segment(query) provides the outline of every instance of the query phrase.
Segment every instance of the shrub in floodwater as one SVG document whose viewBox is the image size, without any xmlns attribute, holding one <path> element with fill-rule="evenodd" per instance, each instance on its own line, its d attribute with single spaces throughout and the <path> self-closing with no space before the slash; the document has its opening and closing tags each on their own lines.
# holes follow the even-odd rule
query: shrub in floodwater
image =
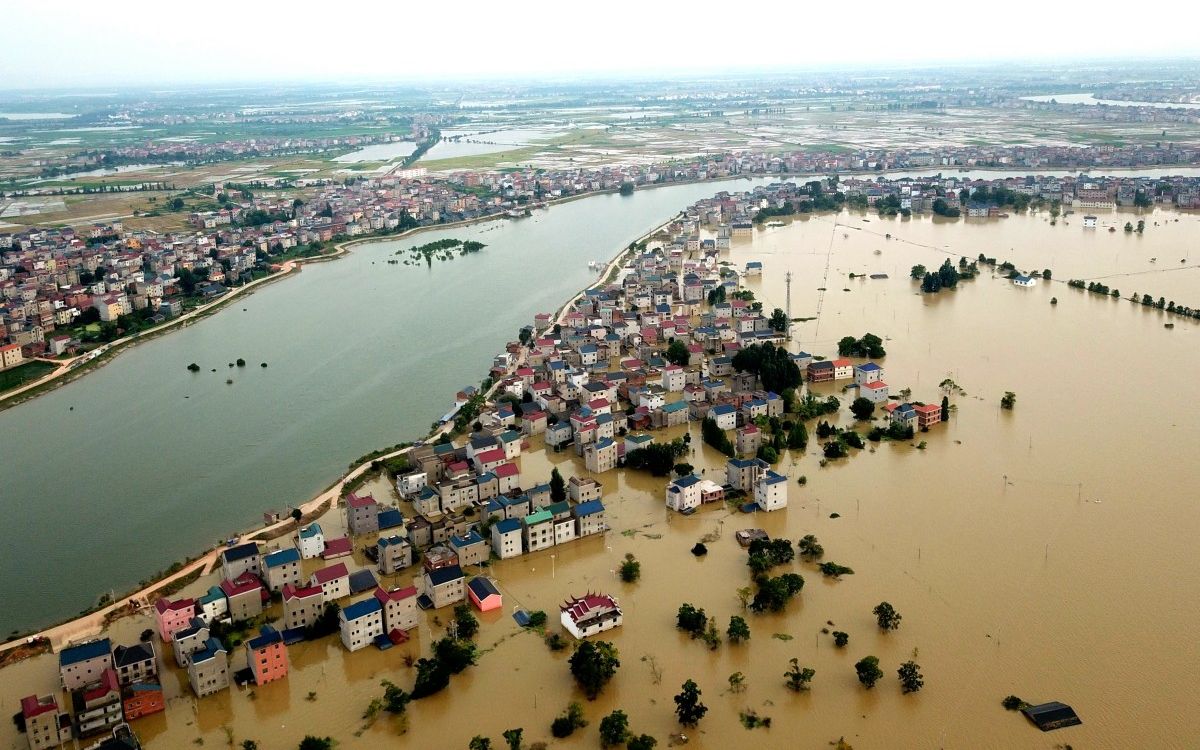
<svg viewBox="0 0 1200 750">
<path fill-rule="evenodd" d="M 1011 694 L 1002 700 L 1002 705 L 1006 710 L 1015 711 L 1020 709 L 1028 705 L 1027 703 L 1017 696 Z"/>
</svg>

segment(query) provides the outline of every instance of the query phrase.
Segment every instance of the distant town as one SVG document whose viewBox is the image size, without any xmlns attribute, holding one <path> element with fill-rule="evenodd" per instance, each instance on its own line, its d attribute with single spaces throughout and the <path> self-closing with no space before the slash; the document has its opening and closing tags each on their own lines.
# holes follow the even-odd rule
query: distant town
<svg viewBox="0 0 1200 750">
<path fill-rule="evenodd" d="M 944 216 L 997 217 L 1007 210 L 1081 208 L 1170 206 L 1187 209 L 1200 205 L 1200 177 L 1051 177 L 1026 175 L 982 180 L 948 170 L 992 165 L 1008 168 L 1134 166 L 1200 158 L 1185 149 L 1046 149 L 975 149 L 943 153 L 907 152 L 850 155 L 739 153 L 682 163 L 559 171 L 542 170 L 465 172 L 433 177 L 421 169 L 404 169 L 379 177 L 309 185 L 305 199 L 272 192 L 273 185 L 212 185 L 211 196 L 222 208 L 188 216 L 194 231 L 159 234 L 114 222 L 83 228 L 34 229 L 0 235 L 0 318 L 6 328 L 0 350 L 5 371 L 35 360 L 39 364 L 5 380 L 10 389 L 87 362 L 82 355 L 131 333 L 143 332 L 220 298 L 232 289 L 286 269 L 284 264 L 329 254 L 336 243 L 363 237 L 386 236 L 409 229 L 497 217 L 518 218 L 553 201 L 600 191 L 627 190 L 677 182 L 768 175 L 812 174 L 944 167 L 940 175 L 894 179 L 856 176 L 815 179 L 821 193 L 814 195 L 804 184 L 781 190 L 761 190 L 727 219 L 734 230 L 759 217 L 848 206 Z"/>
<path fill-rule="evenodd" d="M 423 620 L 421 610 L 455 610 L 450 622 L 464 619 L 467 605 L 480 613 L 503 607 L 503 595 L 488 574 L 489 563 L 560 547 L 594 535 L 610 534 L 600 477 L 608 472 L 645 471 L 662 477 L 665 508 L 688 516 L 708 506 L 736 508 L 743 513 L 784 511 L 798 486 L 775 468 L 787 449 L 804 450 L 810 439 L 805 423 L 841 410 L 838 397 L 797 396 L 804 383 L 839 385 L 857 418 L 868 419 L 877 409 L 887 428 L 875 427 L 869 440 L 910 439 L 943 423 L 948 401 L 908 401 L 910 390 L 887 385 L 884 367 L 864 354 L 883 354 L 878 337 L 848 338 L 831 357 L 784 350 L 792 325 L 782 309 L 767 314 L 740 282 L 762 274 L 762 263 L 752 261 L 741 271 L 719 261 L 732 236 L 767 207 L 758 191 L 700 201 L 620 258 L 611 277 L 580 295 L 557 315 L 539 314 L 494 361 L 484 385 L 460 390 L 434 441 L 423 442 L 375 463 L 395 489 L 395 502 L 359 493 L 363 479 L 343 490 L 334 534 L 317 521 L 296 524 L 292 533 L 274 542 L 240 542 L 221 550 L 206 594 L 175 599 L 153 591 L 134 608 L 152 611 L 154 626 L 135 643 L 119 644 L 106 637 L 70 645 L 57 652 L 63 695 L 31 695 L 21 702 L 21 719 L 32 750 L 57 747 L 74 739 L 133 736 L 129 722 L 166 709 L 161 681 L 167 671 L 179 670 L 200 700 L 236 684 L 261 685 L 288 676 L 288 646 L 337 634 L 346 650 L 390 649 L 409 640 Z M 620 625 L 627 614 L 611 594 L 582 591 L 557 614 L 564 631 L 579 640 Z M 723 477 L 701 476 L 685 461 L 690 436 L 665 441 L 658 433 L 693 423 L 702 423 L 705 442 L 728 456 Z M 574 453 L 580 475 L 523 476 L 518 459 L 530 449 Z M 816 432 L 830 461 L 865 447 L 859 432 L 826 428 L 823 422 Z M 545 613 L 521 611 L 518 623 L 546 623 Z M 716 240 L 696 240 L 701 226 L 716 227 Z M 863 182 L 853 195 L 880 192 L 880 184 Z M 412 581 L 389 589 L 379 581 L 398 576 Z M 783 186 L 780 198 L 798 196 L 795 186 Z"/>
</svg>

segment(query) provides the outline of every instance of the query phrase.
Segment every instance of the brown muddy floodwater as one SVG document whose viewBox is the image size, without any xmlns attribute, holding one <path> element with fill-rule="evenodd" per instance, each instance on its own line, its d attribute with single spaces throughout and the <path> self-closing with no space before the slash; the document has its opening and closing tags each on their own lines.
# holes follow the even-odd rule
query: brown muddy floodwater
<svg viewBox="0 0 1200 750">
<path fill-rule="evenodd" d="M 764 276 L 749 283 L 769 309 L 784 304 L 783 272 L 793 271 L 792 315 L 822 317 L 797 326 L 795 348 L 831 356 L 839 337 L 871 331 L 887 338 L 886 377 L 894 393 L 907 386 L 918 400 L 940 399 L 939 383 L 949 376 L 963 388 L 949 422 L 919 437 L 928 447 L 883 443 L 821 468 L 815 439 L 805 455 L 786 455 L 778 468 L 793 478 L 787 510 L 750 518 L 713 506 L 687 518 L 665 510 L 662 480 L 620 471 L 602 475 L 611 533 L 492 566 L 506 606 L 482 617 L 482 658 L 440 695 L 412 704 L 405 720 L 384 717 L 365 728 L 361 715 L 385 678 L 409 688 L 413 675 L 403 658 L 422 654 L 439 630 L 432 620 L 408 646 L 346 654 L 336 638 L 291 649 L 292 673 L 286 681 L 196 701 L 175 669 L 164 680 L 172 697 L 168 712 L 134 724 L 149 748 L 227 747 L 227 736 L 256 739 L 263 750 L 292 749 L 307 732 L 333 736 L 343 747 L 465 748 L 470 737 L 524 726 L 526 741 L 594 749 L 598 719 L 617 707 L 629 713 L 632 728 L 666 741 L 677 730 L 671 698 L 688 677 L 698 681 L 710 710 L 688 745 L 695 748 L 766 747 L 825 748 L 840 736 L 862 748 L 1183 748 L 1200 746 L 1200 689 L 1195 681 L 1200 515 L 1194 496 L 1200 429 L 1185 383 L 1200 367 L 1199 324 L 1065 287 L 1065 279 L 1105 277 L 1107 285 L 1200 306 L 1196 216 L 1156 211 L 1142 236 L 1108 233 L 1102 226 L 1137 216 L 1100 212 L 1102 229 L 1084 230 L 1078 214 L 1052 227 L 1044 214 L 987 221 L 886 220 L 855 214 L 809 218 L 735 242 L 729 261 L 763 260 Z M 800 561 L 789 566 L 808 582 L 783 615 L 746 615 L 753 633 L 749 643 L 710 650 L 673 629 L 674 611 L 685 600 L 705 609 L 723 626 L 742 610 L 735 592 L 750 581 L 734 530 L 758 525 L 776 536 L 817 535 L 829 559 L 856 570 L 836 583 Z M 622 666 L 599 700 L 584 704 L 590 726 L 565 741 L 551 741 L 549 724 L 571 700 L 579 700 L 565 660 L 510 620 L 513 606 L 556 613 L 559 601 L 590 589 L 616 594 L 625 608 L 625 625 L 605 635 L 619 648 Z M 951 292 L 922 297 L 908 278 L 909 267 L 982 252 L 1027 269 L 1051 266 L 1058 281 L 1023 290 L 987 273 Z M 1060 700 L 1075 707 L 1084 725 L 1045 734 L 999 704 L 1010 693 L 1032 702 Z M 11 710 L 21 694 L 55 688 L 55 657 L 39 657 L 5 670 L 0 697 Z M 539 482 L 557 464 L 569 475 L 587 473 L 574 456 L 536 452 L 521 457 L 524 477 Z M 792 695 L 782 677 L 791 656 L 817 671 L 810 692 Z M 920 663 L 927 684 L 921 693 L 902 696 L 894 670 L 910 657 Z M 858 686 L 852 664 L 869 653 L 878 656 L 886 677 L 870 692 Z M 885 599 L 904 616 L 900 630 L 881 635 L 870 610 Z M 642 561 L 642 581 L 623 585 L 613 572 L 626 551 Z M 712 475 L 724 459 L 701 445 L 693 424 L 694 465 Z M 773 719 L 772 728 L 746 730 L 737 718 L 747 708 Z M 693 558 L 688 548 L 708 533 L 720 533 L 706 558 Z M 120 622 L 113 637 L 131 640 L 150 620 Z M 850 633 L 849 647 L 837 650 L 823 626 Z M 729 694 L 726 677 L 740 670 L 748 690 Z M 1014 412 L 1001 411 L 998 399 L 1008 389 L 1018 394 Z M 23 741 L 6 725 L 3 746 L 23 747 Z M 889 273 L 888 280 L 847 279 L 850 273 Z"/>
</svg>

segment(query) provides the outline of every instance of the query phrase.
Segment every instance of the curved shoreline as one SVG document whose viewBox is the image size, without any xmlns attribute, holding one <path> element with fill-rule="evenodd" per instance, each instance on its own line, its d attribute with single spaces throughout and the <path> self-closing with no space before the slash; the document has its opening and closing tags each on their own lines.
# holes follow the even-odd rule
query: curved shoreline
<svg viewBox="0 0 1200 750">
<path fill-rule="evenodd" d="M 88 613 L 28 634 L 17 636 L 0 646 L 0 655 L 39 639 L 46 639 L 54 650 L 73 641 L 101 633 L 111 621 L 148 607 L 152 596 L 171 584 L 194 574 L 204 575 L 210 572 L 217 563 L 222 546 L 218 545 L 185 562 L 179 569 L 167 575 Z M 298 508 L 303 515 L 299 524 L 290 517 L 238 535 L 236 544 L 251 541 L 265 541 L 282 536 L 279 532 L 296 528 L 335 507 L 343 489 L 373 469 L 376 462 L 403 455 L 412 449 L 412 445 L 368 459 L 358 464 Z M 334 253 L 307 260 L 311 262 L 335 260 L 348 252 L 352 245 L 391 240 L 428 230 L 451 228 L 507 217 L 498 215 L 469 221 L 412 229 L 400 234 L 351 240 L 338 244 Z M 559 308 L 554 317 L 556 321 L 588 290 L 602 284 L 633 250 L 627 246 L 620 249 L 604 268 L 599 278 L 576 293 Z M 660 231 L 677 217 L 677 213 L 638 237 L 633 243 L 642 242 Z M 434 440 L 452 428 L 452 423 L 446 423 L 429 432 L 421 441 Z M 491 396 L 501 384 L 496 381 L 483 395 Z M 557 202 L 565 202 L 595 195 L 590 193 L 582 196 L 570 196 Z M 284 278 L 282 273 L 261 280 Z M 210 312 L 219 310 L 215 303 Z"/>
<path fill-rule="evenodd" d="M 165 334 L 216 313 L 237 296 L 279 279 L 289 277 L 293 271 L 307 264 L 332 261 L 342 257 L 355 245 L 399 239 L 424 232 L 467 226 L 508 218 L 504 213 L 440 224 L 412 228 L 396 234 L 370 236 L 346 240 L 335 245 L 334 253 L 286 261 L 282 271 L 235 288 L 221 298 L 196 308 L 155 328 L 117 339 L 89 352 L 58 364 L 58 368 L 37 380 L 0 394 L 0 411 L 14 407 L 68 384 L 112 361 L 118 354 L 137 344 Z M 688 179 L 638 186 L 636 191 L 709 182 L 718 183 L 776 177 L 780 180 L 799 178 L 886 176 L 891 173 L 928 172 L 950 176 L 968 176 L 973 172 L 987 171 L 1038 176 L 1045 173 L 1018 167 L 978 167 L 964 168 L 953 164 L 932 167 L 900 168 L 880 171 L 870 170 L 853 170 L 740 174 L 728 177 Z M 609 188 L 548 200 L 543 204 L 546 208 L 600 195 L 618 193 L 620 188 Z M 1153 167 L 1108 167 L 1097 175 L 1153 170 Z M 1064 168 L 1047 171 L 1077 173 Z M 1193 165 L 1171 165 L 1182 168 L 1200 168 Z M 1094 170 L 1082 169 L 1077 172 L 1090 174 Z M 84 358 L 99 351 L 91 360 Z M 1161 176 L 1170 176 L 1168 171 Z"/>
<path fill-rule="evenodd" d="M 181 568 L 100 608 L 29 634 L 19 635 L 0 645 L 0 654 L 25 645 L 32 639 L 47 639 L 53 648 L 103 631 L 110 621 L 137 611 L 150 603 L 150 597 L 169 585 L 197 572 L 202 575 L 211 572 L 223 547 L 219 545 L 186 560 Z M 372 469 L 375 462 L 402 455 L 413 448 L 410 446 L 376 456 L 353 467 L 325 489 L 298 507 L 304 516 L 299 525 L 289 517 L 276 522 L 238 535 L 238 543 L 249 541 L 265 541 L 279 537 L 281 531 L 298 527 L 309 520 L 313 514 L 320 515 L 337 506 L 342 489 Z M 334 261 L 342 257 L 355 245 L 396 240 L 423 232 L 448 229 L 508 218 L 503 213 L 480 218 L 410 229 L 397 234 L 356 238 L 336 244 L 334 252 L 317 257 L 288 261 L 289 269 L 236 288 L 235 294 L 287 276 L 306 263 Z M 563 303 L 552 318 L 560 323 L 568 309 L 589 290 L 608 283 L 608 278 L 634 250 L 627 246 L 618 250 L 597 278 Z M 165 333 L 185 322 L 185 316 L 180 316 L 173 324 L 118 340 L 123 348 Z M 188 324 L 220 311 L 235 296 L 231 293 L 205 307 L 191 311 Z M 659 187 L 706 182 L 720 183 L 760 179 L 772 175 L 757 175 L 716 179 L 682 180 L 645 187 Z M 546 207 L 607 193 L 617 193 L 616 189 L 599 191 L 547 201 Z M 678 211 L 666 220 L 657 224 L 634 240 L 635 244 L 655 235 L 679 216 Z M 435 439 L 450 428 L 452 424 L 443 424 L 428 433 L 422 440 Z M 119 351 L 97 357 L 99 367 L 111 361 Z M 22 403 L 26 398 L 9 404 L 5 396 L 0 402 L 0 410 Z M 484 395 L 489 397 L 500 385 L 495 382 Z M 805 175 L 799 174 L 779 174 L 780 179 Z M 58 387 L 75 380 L 68 378 L 52 387 Z M 129 609 L 134 602 L 139 606 L 135 611 Z"/>
</svg>

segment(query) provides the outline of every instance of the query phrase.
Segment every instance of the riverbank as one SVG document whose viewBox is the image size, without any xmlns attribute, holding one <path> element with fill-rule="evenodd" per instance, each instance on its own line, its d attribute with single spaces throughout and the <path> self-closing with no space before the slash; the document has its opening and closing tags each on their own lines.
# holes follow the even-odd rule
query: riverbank
<svg viewBox="0 0 1200 750">
<path fill-rule="evenodd" d="M 325 262 L 340 258 L 355 245 L 403 238 L 421 233 L 468 226 L 508 218 L 505 214 L 494 214 L 467 220 L 413 228 L 397 234 L 375 235 L 347 240 L 336 245 L 334 252 L 325 255 L 286 261 L 283 271 L 234 289 L 224 296 L 150 330 L 123 337 L 70 360 L 63 361 L 60 367 L 37 380 L 0 394 L 0 412 L 68 384 L 110 362 L 115 356 L 136 344 L 178 329 L 218 311 L 230 302 L 268 283 L 291 275 L 291 271 L 308 263 Z M 942 173 L 953 176 L 990 173 L 1010 175 L 1039 173 L 1022 167 L 966 167 L 949 165 L 919 169 L 869 170 L 851 170 L 835 172 L 784 172 L 775 174 L 755 173 L 725 177 L 676 180 L 639 186 L 638 191 L 694 184 L 746 181 L 765 179 L 779 181 L 811 179 L 835 175 L 851 177 L 886 177 L 890 175 L 931 174 Z M 546 200 L 545 209 L 595 196 L 618 193 L 620 188 L 611 188 Z M 1079 171 L 1097 174 L 1115 174 L 1143 172 L 1168 173 L 1171 168 L 1141 168 L 1129 167 Z M 1065 169 L 1046 169 L 1044 173 L 1073 172 Z M 1180 164 L 1178 169 L 1197 169 Z"/>
<path fill-rule="evenodd" d="M 151 605 L 163 590 L 190 576 L 208 574 L 216 564 L 223 546 L 216 546 L 194 558 L 190 558 L 169 574 L 84 615 L 16 638 L 0 645 L 0 654 L 25 645 L 31 641 L 46 639 L 54 650 L 72 642 L 99 634 L 115 619 L 134 614 Z M 297 507 L 303 515 L 300 522 L 293 521 L 290 517 L 236 536 L 237 543 L 270 540 L 296 528 L 336 506 L 345 488 L 351 487 L 381 461 L 407 454 L 414 446 L 407 447 L 375 456 L 358 464 L 314 497 Z M 356 245 L 399 239 L 432 229 L 442 230 L 506 217 L 496 216 L 433 227 L 420 227 L 395 235 L 354 239 L 338 244 L 334 253 L 306 260 L 310 262 L 333 261 L 348 253 Z M 636 248 L 626 246 L 618 251 L 605 267 L 597 280 L 577 292 L 558 309 L 553 319 L 560 323 L 569 308 L 589 290 L 607 283 L 610 277 Z M 453 422 L 447 422 L 430 431 L 420 442 L 433 441 L 453 431 Z M 676 218 L 676 214 L 639 236 L 631 245 L 646 241 L 661 231 Z M 500 385 L 497 381 L 484 394 L 485 398 L 492 397 Z M 526 355 L 523 350 L 517 364 L 523 364 Z M 560 199 L 565 202 L 592 195 Z M 213 307 L 208 311 L 215 314 L 220 307 Z M 281 273 L 267 279 L 284 278 Z"/>
<path fill-rule="evenodd" d="M 234 535 L 239 527 L 244 528 L 253 522 L 253 518 L 248 516 L 247 512 L 242 511 L 241 515 L 231 516 L 241 518 L 234 528 L 224 528 L 212 529 L 203 535 L 191 540 L 175 540 L 175 544 L 170 545 L 168 549 L 160 552 L 161 556 L 151 559 L 151 565 L 140 564 L 132 567 L 132 571 L 123 571 L 121 580 L 129 582 L 137 581 L 140 576 L 140 571 L 160 569 L 174 558 L 174 554 L 179 552 L 181 547 L 185 550 L 206 547 L 213 539 L 225 539 Z M 329 480 L 330 476 L 337 476 L 342 474 L 342 470 L 346 467 L 346 457 L 341 460 L 327 461 L 322 465 L 325 466 L 314 479 L 310 478 L 305 482 L 305 486 L 300 492 L 290 491 L 277 492 L 274 497 L 281 498 L 295 498 L 310 497 L 316 490 L 316 497 L 325 492 L 330 487 L 325 487 L 325 482 Z M 221 403 L 230 403 L 228 394 L 238 394 L 238 392 L 251 392 L 249 391 L 241 391 L 243 381 L 239 379 L 239 385 L 228 391 L 223 384 L 216 387 L 222 391 L 222 396 L 211 396 L 219 399 L 211 402 L 212 406 L 206 404 L 202 407 L 192 407 L 191 404 L 196 404 L 199 385 L 185 385 L 184 388 L 174 389 L 170 393 L 170 397 L 179 398 L 186 398 L 185 394 L 191 394 L 192 402 L 177 402 L 186 405 L 192 409 L 190 413 L 195 414 L 203 410 L 214 407 L 219 408 Z M 365 450 L 355 449 L 349 456 L 362 455 L 375 445 L 388 445 L 396 442 L 394 435 L 398 432 L 412 436 L 423 432 L 429 423 L 427 418 L 417 422 L 409 422 L 409 426 L 403 430 L 396 430 L 395 424 L 391 425 L 390 432 L 373 432 L 371 439 L 373 444 L 362 446 Z M 629 238 L 625 236 L 615 241 L 611 238 L 606 240 L 607 252 L 612 252 L 614 247 L 622 248 L 606 267 L 605 271 L 600 273 L 600 281 L 605 280 L 622 260 L 628 252 Z M 472 373 L 463 373 L 467 368 L 459 367 L 460 372 L 449 378 L 458 385 L 478 381 L 474 376 L 479 371 L 474 368 L 479 361 L 487 361 L 480 358 L 480 352 L 476 352 L 469 358 L 459 358 L 463 362 L 469 362 Z M 502 222 L 502 226 L 515 227 L 525 226 L 527 229 L 520 233 L 524 241 L 528 241 L 529 233 L 543 234 L 552 230 L 537 221 L 524 220 L 513 222 Z M 493 347 L 499 346 L 504 341 L 511 341 L 512 335 L 517 329 L 517 325 L 512 324 L 512 329 L 508 329 L 509 323 L 505 323 L 504 330 L 494 331 L 490 339 L 490 343 L 486 343 L 488 359 L 497 349 Z M 389 278 L 391 277 L 380 276 L 371 264 L 373 256 L 369 257 L 365 254 L 352 262 L 347 262 L 347 266 L 358 266 L 359 270 L 356 274 L 370 275 L 371 278 Z M 531 314 L 537 310 L 552 310 L 557 305 L 557 301 L 563 299 L 567 288 L 564 283 L 554 290 L 553 298 L 558 298 L 552 302 L 544 300 L 537 305 L 526 305 L 529 309 Z M 582 281 L 578 276 L 582 275 L 582 259 L 590 257 L 602 257 L 603 251 L 596 247 L 576 254 L 572 264 L 581 263 L 576 270 L 581 272 L 580 275 L 572 276 L 571 288 Z M 210 489 L 202 493 L 194 492 L 187 498 L 193 505 L 203 500 L 204 508 L 211 508 L 214 516 L 227 517 L 221 514 L 221 509 L 216 504 L 211 502 L 211 498 L 201 497 L 196 497 L 198 493 L 207 496 L 211 491 L 211 486 L 207 485 Z M 437 383 L 442 383 L 422 392 L 421 399 L 429 403 L 439 403 L 439 399 L 446 395 L 444 391 L 439 395 L 438 389 L 445 389 L 446 385 L 440 380 L 433 380 Z M 546 253 L 544 258 L 539 263 L 558 263 L 562 255 L 561 251 L 563 239 L 558 239 L 548 243 L 553 249 L 553 253 Z M 279 377 L 275 365 L 276 360 L 270 357 L 272 366 L 271 371 L 264 371 L 261 376 L 255 370 L 252 377 L 265 378 L 259 382 L 265 383 L 269 380 L 275 380 Z M 254 500 L 250 498 L 240 498 L 241 509 L 249 509 L 253 511 L 253 515 L 257 515 L 257 512 L 263 504 L 262 500 Z M 455 278 L 462 278 L 463 274 L 467 269 L 451 269 L 442 271 L 443 276 L 433 276 L 448 283 Z M 424 284 L 426 276 L 414 271 L 402 276 L 408 280 L 408 285 L 400 288 L 409 288 L 416 284 Z M 358 238 L 348 241 L 346 245 L 357 245 L 369 241 L 385 241 L 402 235 L 392 235 L 381 238 L 374 236 L 368 236 L 368 238 Z M 624 205 L 629 200 L 614 198 L 604 198 L 601 203 L 607 203 L 613 205 Z M 354 281 L 355 275 L 342 276 L 341 272 L 337 272 L 338 283 L 344 284 Z M 341 451 L 335 447 L 325 446 L 323 455 L 336 457 Z M 372 312 L 385 309 L 378 303 L 384 298 L 374 299 L 369 306 Z M 353 436 L 348 430 L 359 427 L 340 426 L 337 431 L 342 436 Z M 76 599 L 84 602 L 95 601 L 95 593 L 84 592 L 85 596 Z M 644 226 L 648 224 L 646 211 L 641 213 L 635 222 Z M 1024 227 L 1026 223 L 1032 228 L 1036 226 L 1043 226 L 1043 222 L 1037 222 L 1032 220 L 1023 220 L 1019 223 Z M 158 380 L 169 380 L 174 383 L 171 371 L 158 374 Z M 528 244 L 509 245 L 509 252 L 528 248 Z M 408 399 L 412 402 L 413 384 L 408 384 L 402 394 L 409 394 Z M 598 282 L 593 274 L 591 281 L 583 286 L 584 289 L 593 288 Z M 176 354 L 167 358 L 174 361 L 187 362 L 189 359 L 179 359 L 181 354 L 176 351 Z M 1116 241 L 1123 238 L 1110 239 L 1110 235 L 1099 235 L 1099 240 L 1108 241 Z M 96 580 L 105 581 L 103 580 L 113 581 L 114 577 L 105 575 L 98 575 Z M 194 378 L 180 372 L 180 379 L 186 379 L 190 384 Z M 389 287 L 395 290 L 394 282 L 380 283 L 380 287 Z M 221 356 L 215 361 L 222 362 L 226 361 L 221 353 L 213 353 L 208 356 Z M 451 227 L 444 226 L 435 228 L 421 228 L 412 231 L 434 229 L 455 229 Z M 234 317 L 236 324 L 246 328 L 252 328 L 241 322 L 238 317 Z M 913 222 L 911 226 L 928 226 L 929 222 Z M 648 234 L 652 234 L 663 225 L 659 222 L 654 228 L 650 229 Z M 118 494 L 110 494 L 110 497 L 127 497 L 124 505 L 128 506 L 128 497 Z M 512 233 L 506 228 L 503 232 L 497 232 L 496 235 L 508 235 Z M 308 287 L 306 281 L 294 282 L 300 287 Z M 898 221 L 894 226 L 899 227 L 908 227 L 908 223 L 902 224 Z M 261 440 L 265 438 L 255 436 L 244 438 L 248 440 L 255 439 Z M 1066 233 L 1066 229 L 1061 228 L 1050 232 Z M 228 426 L 222 428 L 222 434 L 229 434 Z M 655 203 L 661 206 L 667 204 L 665 199 Z M 962 232 L 966 232 L 967 228 L 962 226 L 962 222 L 958 222 Z M 979 242 L 978 236 L 972 236 L 971 242 Z M 66 405 L 63 401 L 59 404 L 66 413 Z M 564 234 L 566 241 L 570 241 L 571 234 Z M 930 244 L 941 244 L 932 240 L 925 240 Z M 253 450 L 253 444 L 246 442 L 247 447 Z M 658 216 L 666 215 L 666 211 L 659 211 Z M 510 258 L 503 258 L 503 263 L 508 264 Z M 78 419 L 78 408 L 72 419 Z M 689 192 L 694 196 L 699 191 L 693 190 Z M 41 535 L 31 535 L 31 538 L 41 538 Z M 671 210 L 676 209 L 678 205 L 672 205 Z M 570 299 L 578 299 L 577 293 Z M 234 356 L 237 352 L 231 352 L 228 356 Z M 246 380 L 247 386 L 250 386 L 251 380 Z M 821 244 L 827 244 L 828 240 L 824 239 Z M 508 334 L 510 338 L 499 338 Z M 192 355 L 189 350 L 183 354 Z M 570 223 L 574 226 L 575 221 L 571 219 Z M 29 625 L 42 625 L 36 622 Z M 1029 246 L 1036 246 L 1036 241 Z M 205 451 L 205 456 L 212 455 Z M 1026 266 L 1024 261 L 1019 265 Z M 562 314 L 562 306 L 558 309 Z M 571 216 L 570 210 L 566 216 Z M 218 376 L 214 376 L 215 383 Z M 690 199 L 685 203 L 691 203 Z M 541 221 L 547 221 L 543 217 Z M 642 234 L 643 238 L 648 235 Z M 259 394 L 259 399 L 263 394 Z M 439 410 L 438 414 L 443 413 Z M 703 187 L 707 189 L 708 185 Z M 901 270 L 907 271 L 907 268 Z M 315 274 L 312 278 L 316 278 Z M 328 466 L 331 462 L 332 466 Z M 500 259 L 498 254 L 497 259 Z M 1058 266 L 1055 264 L 1057 270 Z"/>
</svg>

